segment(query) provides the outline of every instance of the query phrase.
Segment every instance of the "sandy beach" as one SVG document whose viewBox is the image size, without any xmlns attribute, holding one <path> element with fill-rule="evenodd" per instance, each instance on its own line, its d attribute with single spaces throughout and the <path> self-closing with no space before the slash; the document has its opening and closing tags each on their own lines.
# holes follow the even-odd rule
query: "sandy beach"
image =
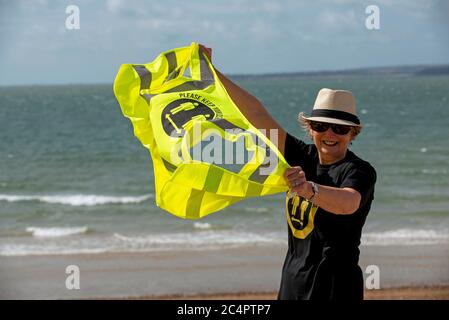
<svg viewBox="0 0 449 320">
<path fill-rule="evenodd" d="M 372 290 L 365 290 L 365 300 L 449 300 L 449 285 L 443 286 L 413 286 Z M 148 300 L 275 300 L 277 297 L 277 292 L 270 292 L 262 293 L 251 292 L 245 293 L 240 293 L 228 294 L 194 295 L 189 295 L 185 296 L 181 295 L 157 296 L 144 296 L 135 298 L 135 299 Z"/>
<path fill-rule="evenodd" d="M 284 246 L 253 246 L 203 251 L 129 253 L 8 257 L 0 257 L 0 299 L 231 299 L 275 299 L 278 287 L 285 250 Z M 380 272 L 380 290 L 366 290 L 366 299 L 449 299 L 449 247 L 433 245 L 422 246 L 372 246 L 362 247 L 360 265 L 364 271 L 368 265 L 378 265 Z M 66 267 L 74 264 L 80 268 L 80 289 L 66 289 Z"/>
</svg>

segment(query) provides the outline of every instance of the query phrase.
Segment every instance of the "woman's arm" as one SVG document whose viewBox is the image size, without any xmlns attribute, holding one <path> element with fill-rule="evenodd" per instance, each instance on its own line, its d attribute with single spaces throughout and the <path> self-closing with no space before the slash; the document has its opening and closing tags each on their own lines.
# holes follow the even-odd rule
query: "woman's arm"
<svg viewBox="0 0 449 320">
<path fill-rule="evenodd" d="M 306 180 L 305 174 L 301 167 L 298 166 L 286 169 L 284 175 L 292 191 L 299 195 L 309 200 L 313 195 L 311 202 L 325 210 L 332 213 L 346 215 L 354 213 L 359 208 L 361 200 L 361 194 L 353 188 L 340 188 L 321 185 L 318 185 L 319 193 L 314 195 L 312 184 Z"/>
<path fill-rule="evenodd" d="M 286 132 L 271 116 L 259 100 L 245 90 L 234 83 L 215 68 L 215 70 L 220 80 L 223 84 L 226 90 L 233 101 L 238 107 L 243 114 L 251 123 L 254 126 L 258 129 L 264 129 L 267 137 L 271 142 L 275 144 L 281 153 L 284 154 L 284 150 L 286 137 Z M 210 61 L 212 61 L 212 49 L 200 44 L 201 49 L 206 54 Z M 272 136 L 270 130 L 275 130 L 276 134 Z"/>
<path fill-rule="evenodd" d="M 285 130 L 274 120 L 260 101 L 255 97 L 242 88 L 237 85 L 218 71 L 217 69 L 216 71 L 221 81 L 225 87 L 228 93 L 234 102 L 239 108 L 246 118 L 250 121 L 252 125 L 259 129 L 265 129 L 266 135 L 277 147 L 282 154 L 284 154 L 284 150 L 286 135 Z M 277 137 L 270 135 L 270 129 L 277 130 Z"/>
<path fill-rule="evenodd" d="M 314 196 L 311 202 L 329 212 L 336 214 L 347 215 L 352 214 L 359 209 L 361 198 L 360 193 L 354 189 L 350 188 L 339 188 L 319 185 L 319 193 Z M 311 184 L 307 182 L 305 186 L 308 190 L 309 199 L 312 196 L 313 192 L 311 188 Z"/>
</svg>

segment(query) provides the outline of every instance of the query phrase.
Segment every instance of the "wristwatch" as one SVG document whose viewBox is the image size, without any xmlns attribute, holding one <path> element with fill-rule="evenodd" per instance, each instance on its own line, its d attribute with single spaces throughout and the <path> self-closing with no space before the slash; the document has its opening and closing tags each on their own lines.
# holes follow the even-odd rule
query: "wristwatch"
<svg viewBox="0 0 449 320">
<path fill-rule="evenodd" d="M 308 200 L 310 201 L 319 193 L 319 189 L 317 184 L 311 181 L 309 181 L 311 185 L 313 194 Z"/>
</svg>

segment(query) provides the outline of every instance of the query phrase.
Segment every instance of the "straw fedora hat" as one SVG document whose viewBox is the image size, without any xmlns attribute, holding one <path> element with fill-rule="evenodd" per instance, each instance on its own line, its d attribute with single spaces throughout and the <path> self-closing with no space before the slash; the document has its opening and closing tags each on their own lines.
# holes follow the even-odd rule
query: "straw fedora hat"
<svg viewBox="0 0 449 320">
<path fill-rule="evenodd" d="M 350 91 L 344 90 L 335 90 L 324 88 L 319 91 L 310 117 L 307 117 L 301 114 L 300 116 L 306 120 L 330 123 L 352 126 L 361 126 L 360 121 L 356 113 L 356 105 L 354 96 Z"/>
</svg>

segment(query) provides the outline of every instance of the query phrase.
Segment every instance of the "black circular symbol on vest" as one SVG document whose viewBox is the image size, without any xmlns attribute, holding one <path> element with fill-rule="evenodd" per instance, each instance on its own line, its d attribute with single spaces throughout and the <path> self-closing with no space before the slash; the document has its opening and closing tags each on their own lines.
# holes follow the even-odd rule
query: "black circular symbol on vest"
<svg viewBox="0 0 449 320">
<path fill-rule="evenodd" d="M 172 102 L 165 107 L 162 112 L 161 119 L 165 133 L 170 136 L 183 136 L 185 132 L 183 126 L 193 118 L 199 118 L 203 117 L 203 120 L 212 120 L 215 116 L 215 112 L 210 108 L 204 104 L 196 100 L 192 99 L 180 99 Z"/>
</svg>

